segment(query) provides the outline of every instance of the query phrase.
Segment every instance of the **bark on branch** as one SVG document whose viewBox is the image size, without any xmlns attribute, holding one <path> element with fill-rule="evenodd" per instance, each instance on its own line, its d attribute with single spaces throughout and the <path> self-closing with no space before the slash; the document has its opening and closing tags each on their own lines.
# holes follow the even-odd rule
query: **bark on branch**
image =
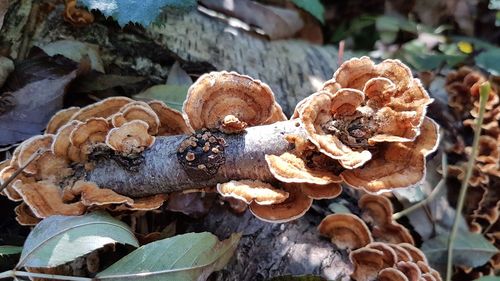
<svg viewBox="0 0 500 281">
<path fill-rule="evenodd" d="M 267 125 L 248 128 L 244 133 L 232 135 L 217 133 L 218 137 L 224 139 L 225 143 L 224 152 L 225 160 L 214 175 L 203 177 L 193 173 L 186 169 L 178 159 L 178 150 L 181 143 L 188 136 L 184 135 L 164 137 L 158 137 L 153 147 L 143 152 L 137 165 L 132 169 L 127 165 L 122 165 L 112 158 L 100 159 L 96 161 L 95 168 L 87 173 L 86 179 L 95 182 L 100 186 L 110 188 L 119 193 L 129 196 L 137 197 L 183 190 L 214 186 L 218 183 L 222 183 L 232 180 L 247 179 L 269 181 L 274 179 L 267 166 L 264 156 L 268 154 L 279 155 L 290 149 L 291 145 L 285 140 L 284 136 L 290 134 L 304 136 L 305 132 L 301 127 L 297 126 L 298 121 L 291 120 Z"/>
</svg>

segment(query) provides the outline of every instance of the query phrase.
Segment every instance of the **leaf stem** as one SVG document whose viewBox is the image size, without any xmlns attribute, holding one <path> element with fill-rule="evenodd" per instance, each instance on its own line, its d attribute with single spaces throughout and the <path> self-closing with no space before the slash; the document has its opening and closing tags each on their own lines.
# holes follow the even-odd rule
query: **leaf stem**
<svg viewBox="0 0 500 281">
<path fill-rule="evenodd" d="M 457 233 L 459 222 L 465 199 L 468 187 L 468 183 L 472 175 L 473 170 L 478 151 L 479 141 L 481 131 L 481 127 L 483 122 L 486 103 L 491 89 L 491 86 L 489 82 L 484 82 L 480 88 L 480 103 L 479 114 L 476 120 L 474 136 L 471 155 L 467 164 L 466 174 L 463 180 L 458 199 L 455 217 L 451 232 L 449 237 L 448 244 L 447 269 L 446 276 L 446 281 L 450 281 L 453 273 L 453 247 Z"/>
</svg>

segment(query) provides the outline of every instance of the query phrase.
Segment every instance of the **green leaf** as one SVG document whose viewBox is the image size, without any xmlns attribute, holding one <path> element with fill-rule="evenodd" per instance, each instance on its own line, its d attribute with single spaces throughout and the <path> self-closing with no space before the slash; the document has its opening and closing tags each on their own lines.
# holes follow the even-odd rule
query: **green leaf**
<svg viewBox="0 0 500 281">
<path fill-rule="evenodd" d="M 306 11 L 317 19 L 323 24 L 324 24 L 324 14 L 325 10 L 323 4 L 319 1 L 321 0 L 292 0 L 293 3 L 300 8 L 301 8 Z"/>
<path fill-rule="evenodd" d="M 382 42 L 388 44 L 393 43 L 395 40 L 400 29 L 401 30 L 416 34 L 417 32 L 417 28 L 416 23 L 401 17 L 389 16 L 381 16 L 376 19 L 375 25 L 377 30 L 379 31 Z"/>
<path fill-rule="evenodd" d="M 500 75 L 500 64 L 498 63 L 500 60 L 500 48 L 494 48 L 496 49 L 491 49 L 481 53 L 475 58 L 476 64 L 487 71 L 494 75 Z"/>
<path fill-rule="evenodd" d="M 161 14 L 162 10 L 168 9 L 168 13 L 175 13 L 189 11 L 197 7 L 195 0 L 143 0 L 139 1 L 135 0 L 78 0 L 78 3 L 81 4 L 91 10 L 95 9 L 101 11 L 106 16 L 111 16 L 117 21 L 120 26 L 124 26 L 130 22 L 137 23 L 147 27 L 150 24 Z"/>
<path fill-rule="evenodd" d="M 500 10 L 500 0 L 490 0 L 488 7 L 489 9 L 494 10 Z"/>
<path fill-rule="evenodd" d="M 475 280 L 476 281 L 500 281 L 500 276 L 484 276 L 480 278 Z"/>
<path fill-rule="evenodd" d="M 3 245 L 5 246 L 0 246 L 0 257 L 6 256 L 8 255 L 12 255 L 21 253 L 22 249 L 22 247 L 17 246 Z"/>
<path fill-rule="evenodd" d="M 182 112 L 183 103 L 186 97 L 189 86 L 173 85 L 155 85 L 138 94 L 134 96 L 135 99 L 144 100 L 161 100 L 170 107 L 178 110 Z"/>
<path fill-rule="evenodd" d="M 35 227 L 26 239 L 17 268 L 26 267 L 54 267 L 72 261 L 77 258 L 89 253 L 106 245 L 116 243 L 128 244 L 133 246 L 138 247 L 139 245 L 135 237 L 127 225 L 103 212 L 96 212 L 80 216 L 52 216 L 45 219 Z"/>
<path fill-rule="evenodd" d="M 466 232 L 458 233 L 454 244 L 453 255 L 453 260 L 456 265 L 471 267 L 477 267 L 485 264 L 494 254 L 498 253 L 498 249 L 481 235 L 482 234 Z M 441 234 L 432 239 L 428 240 L 424 242 L 421 249 L 422 249 L 431 264 L 441 264 L 446 262 L 448 241 L 449 235 L 447 234 Z"/>
<path fill-rule="evenodd" d="M 183 102 L 186 98 L 189 87 L 193 82 L 189 76 L 180 66 L 177 61 L 172 67 L 169 72 L 166 85 L 157 85 L 153 86 L 138 94 L 134 96 L 135 99 L 146 100 L 161 100 L 170 107 L 178 110 L 182 111 Z"/>
<path fill-rule="evenodd" d="M 123 280 L 127 279 L 132 280 L 136 280 L 140 277 L 141 281 L 164 280 L 175 281 L 204 280 L 214 271 L 221 270 L 228 262 L 232 256 L 242 234 L 234 234 L 226 240 L 220 241 L 213 234 L 206 232 L 202 233 L 189 233 L 153 242 L 143 246 L 137 249 L 97 275 L 98 280 Z"/>
</svg>

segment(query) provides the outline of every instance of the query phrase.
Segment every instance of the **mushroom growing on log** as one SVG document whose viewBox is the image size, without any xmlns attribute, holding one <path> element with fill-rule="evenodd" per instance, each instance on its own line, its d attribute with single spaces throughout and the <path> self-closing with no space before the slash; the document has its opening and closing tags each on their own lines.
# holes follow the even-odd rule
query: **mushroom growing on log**
<svg viewBox="0 0 500 281">
<path fill-rule="evenodd" d="M 220 193 L 248 201 L 251 211 L 265 221 L 282 222 L 298 218 L 308 210 L 314 198 L 332 198 L 340 194 L 342 180 L 353 187 L 376 193 L 418 184 L 425 176 L 425 156 L 435 150 L 438 138 L 438 126 L 425 115 L 427 105 L 432 101 L 419 82 L 400 61 L 390 59 L 376 65 L 367 57 L 346 61 L 319 92 L 310 96 L 298 104 L 292 120 L 287 120 L 269 87 L 262 82 L 233 72 L 214 72 L 201 76 L 189 89 L 182 114 L 157 101 L 147 103 L 134 101 L 124 97 L 113 97 L 79 109 L 69 118 L 61 112 L 62 119 L 48 129 L 56 135 L 44 134 L 50 143 L 44 145 L 45 149 L 69 167 L 70 171 L 62 177 L 34 174 L 35 183 L 24 179 L 32 177 L 35 169 L 28 169 L 15 178 L 12 185 L 21 187 L 25 198 L 30 186 L 41 185 L 59 188 L 61 192 L 50 193 L 56 200 L 43 200 L 63 205 L 79 203 L 92 188 L 74 188 L 75 184 L 82 180 L 132 200 L 118 200 L 105 205 L 94 202 L 92 206 L 100 206 L 113 209 L 119 206 L 133 210 L 134 202 L 146 197 L 158 200 L 157 195 L 190 189 L 219 186 Z M 65 213 L 56 206 L 46 206 L 52 213 L 40 213 L 37 207 L 24 200 L 34 216 L 41 218 L 53 214 Z M 257 189 L 248 184 L 242 191 L 235 187 L 228 191 L 227 183 L 232 181 L 261 181 Z M 278 191 L 289 196 L 283 200 L 268 201 L 260 196 Z M 20 168 L 23 163 L 18 163 L 19 154 L 4 169 Z M 34 137 L 21 144 L 20 152 L 28 151 L 28 144 L 41 137 Z M 63 189 L 81 192 L 82 196 L 64 196 Z M 1 176 L 2 183 L 9 180 Z"/>
</svg>

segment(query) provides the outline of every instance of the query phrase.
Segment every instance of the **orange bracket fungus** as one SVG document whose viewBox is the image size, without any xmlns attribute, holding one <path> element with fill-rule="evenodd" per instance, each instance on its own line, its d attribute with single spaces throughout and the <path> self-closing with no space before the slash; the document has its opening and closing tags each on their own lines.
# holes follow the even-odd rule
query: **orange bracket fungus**
<svg viewBox="0 0 500 281">
<path fill-rule="evenodd" d="M 322 235 L 330 238 L 332 242 L 342 249 L 357 249 L 365 246 L 372 242 L 373 239 L 368 228 L 364 222 L 356 216 L 351 214 L 332 214 L 323 219 L 323 220 L 318 227 L 318 230 Z"/>
<path fill-rule="evenodd" d="M 35 217 L 41 218 L 42 214 L 27 196 L 26 190 L 42 181 L 50 183 L 51 190 L 57 187 L 61 192 L 53 192 L 61 209 L 54 207 L 42 215 L 67 213 L 68 205 L 80 203 L 84 212 L 89 205 L 112 209 L 121 208 L 133 209 L 133 202 L 143 198 L 152 198 L 159 195 L 190 189 L 212 188 L 217 186 L 220 194 L 249 204 L 250 211 L 260 219 L 272 222 L 285 222 L 302 216 L 310 207 L 314 199 L 334 198 L 342 192 L 341 182 L 373 194 L 411 186 L 419 183 L 424 178 L 426 156 L 437 148 L 438 130 L 436 123 L 425 116 L 427 106 L 432 101 L 417 79 L 413 78 L 409 69 L 398 60 L 388 60 L 376 64 L 366 57 L 346 61 L 324 85 L 322 89 L 298 103 L 291 121 L 287 119 L 269 86 L 262 82 L 234 72 L 213 72 L 203 75 L 190 87 L 181 113 L 158 101 L 141 102 L 125 97 L 111 97 L 82 108 L 70 108 L 60 112 L 49 123 L 45 135 L 27 140 L 26 144 L 41 139 L 48 156 L 42 156 L 18 176 L 20 195 Z M 4 176 L 20 166 L 25 158 L 36 151 L 22 144 L 20 149 L 3 169 Z M 355 230 L 363 236 L 354 242 L 344 241 L 343 246 L 357 248 L 372 242 L 371 234 L 362 226 Z M 109 202 L 98 200 L 90 195 L 99 194 L 93 187 L 73 187 L 80 180 L 113 192 L 102 192 L 103 197 L 116 199 Z M 55 167 L 67 170 L 63 175 L 51 176 L 55 169 L 45 170 L 36 165 L 45 158 L 55 160 Z M 5 192 L 18 199 L 12 185 Z M 23 220 L 30 221 L 30 214 L 24 211 Z"/>
</svg>

